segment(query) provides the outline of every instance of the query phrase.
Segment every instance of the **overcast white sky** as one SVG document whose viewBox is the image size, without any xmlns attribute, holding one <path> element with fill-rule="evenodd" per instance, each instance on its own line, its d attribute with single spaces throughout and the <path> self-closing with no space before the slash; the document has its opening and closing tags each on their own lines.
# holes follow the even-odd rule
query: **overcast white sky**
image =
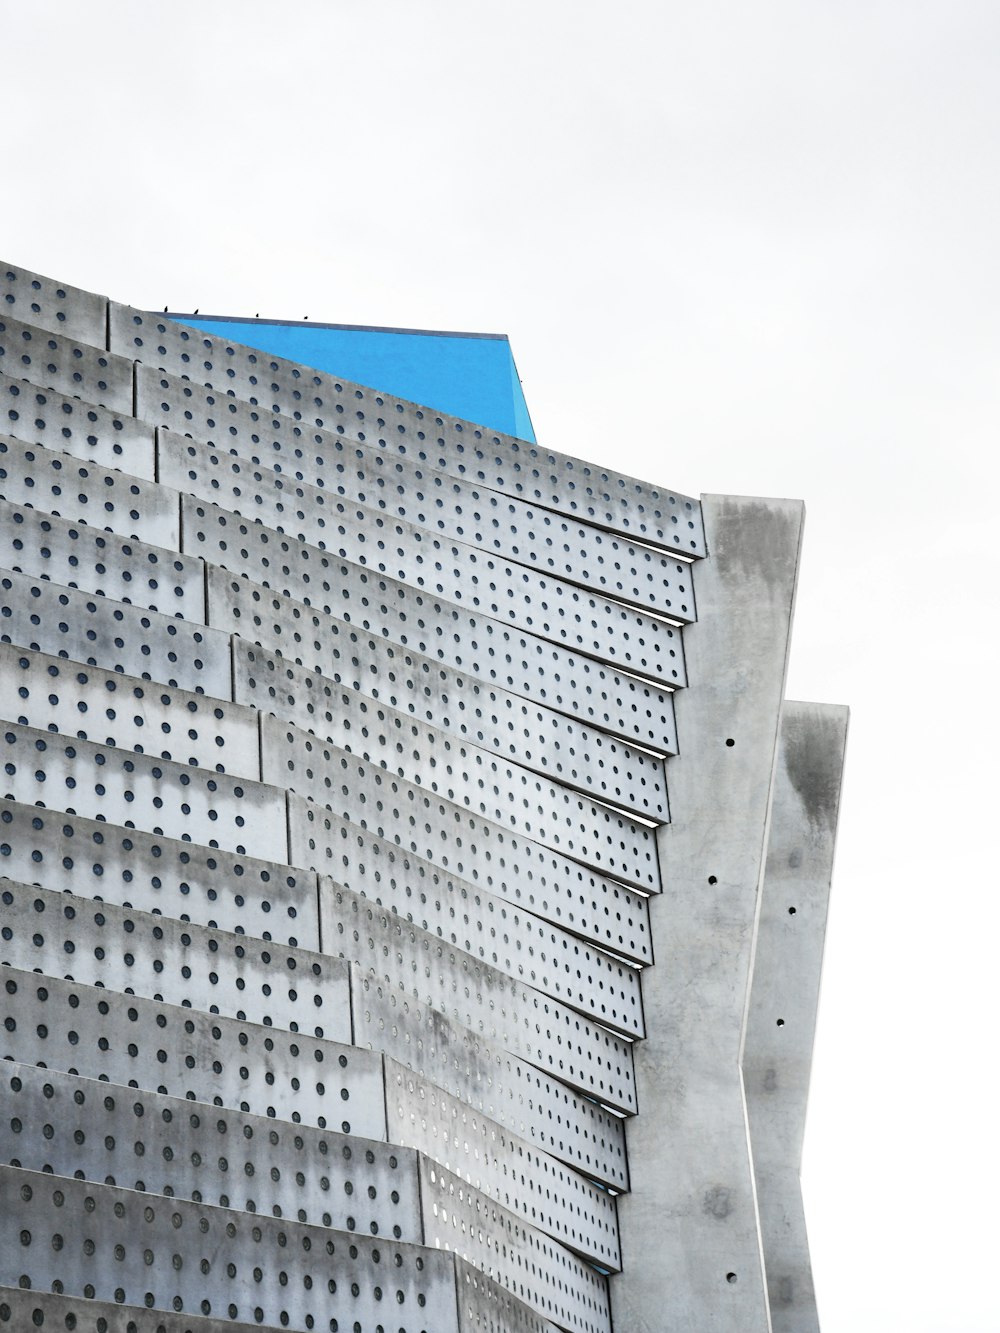
<svg viewBox="0 0 1000 1333">
<path fill-rule="evenodd" d="M 789 696 L 851 703 L 853 718 L 805 1163 L 806 1199 L 824 1333 L 995 1333 L 1000 1327 L 998 1264 L 996 736 L 997 430 L 1000 413 L 1000 6 L 981 0 L 698 0 L 604 5 L 587 0 L 357 0 L 70 2 L 0 0 L 4 111 L 0 180 L 0 253 L 10 261 L 141 306 L 368 324 L 508 332 L 540 441 L 687 491 L 802 496 L 808 512 Z"/>
</svg>

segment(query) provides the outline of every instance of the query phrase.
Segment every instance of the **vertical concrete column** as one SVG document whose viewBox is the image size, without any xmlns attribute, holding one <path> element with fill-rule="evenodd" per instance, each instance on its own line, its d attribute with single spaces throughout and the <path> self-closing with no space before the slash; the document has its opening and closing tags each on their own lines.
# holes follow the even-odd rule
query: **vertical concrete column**
<svg viewBox="0 0 1000 1333">
<path fill-rule="evenodd" d="M 743 1061 L 744 1078 L 773 1333 L 819 1333 L 799 1178 L 803 1135 L 849 713 L 843 706 L 786 702 L 783 710 L 766 867 Z"/>
<path fill-rule="evenodd" d="M 736 1333 L 768 1333 L 770 1325 L 741 1072 L 741 1061 L 780 716 L 804 512 L 800 502 L 707 495 L 702 500 L 709 556 L 697 569 L 700 620 L 684 631 L 690 686 L 676 698 L 680 754 L 668 768 L 672 823 L 658 831 L 664 893 L 649 904 L 655 965 L 642 974 L 648 1037 L 634 1051 L 639 1115 L 626 1126 L 632 1193 L 618 1199 L 624 1274 L 611 1280 L 614 1327 L 627 1332 L 714 1330 Z"/>
</svg>

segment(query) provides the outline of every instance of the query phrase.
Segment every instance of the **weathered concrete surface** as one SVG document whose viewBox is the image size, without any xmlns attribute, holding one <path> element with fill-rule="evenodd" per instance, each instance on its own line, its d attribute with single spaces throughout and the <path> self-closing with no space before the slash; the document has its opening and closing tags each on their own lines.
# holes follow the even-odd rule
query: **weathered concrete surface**
<svg viewBox="0 0 1000 1333">
<path fill-rule="evenodd" d="M 626 1127 L 633 1193 L 618 1200 L 624 1276 L 611 1279 L 614 1325 L 631 1333 L 709 1329 L 727 1333 L 769 1333 L 769 1317 L 740 1067 L 781 704 L 789 643 L 804 510 L 799 502 L 712 496 L 702 498 L 710 557 L 697 571 L 701 620 L 684 635 L 692 685 L 676 702 L 681 755 L 670 763 L 672 823 L 658 832 L 665 893 L 650 904 L 655 965 L 642 976 L 648 1039 L 635 1047 L 638 1117 Z"/>
<path fill-rule="evenodd" d="M 819 1333 L 799 1181 L 799 1171 L 848 723 L 848 709 L 833 705 L 787 702 L 784 708 L 743 1066 L 762 1237 L 774 1333 Z"/>
</svg>

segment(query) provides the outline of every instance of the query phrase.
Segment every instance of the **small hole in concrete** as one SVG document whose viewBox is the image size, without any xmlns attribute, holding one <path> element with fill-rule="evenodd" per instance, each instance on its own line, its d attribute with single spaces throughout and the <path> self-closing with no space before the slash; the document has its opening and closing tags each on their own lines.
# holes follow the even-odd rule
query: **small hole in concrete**
<svg viewBox="0 0 1000 1333">
<path fill-rule="evenodd" d="M 711 885 L 717 884 L 717 877 L 714 875 L 710 875 L 707 882 Z"/>
<path fill-rule="evenodd" d="M 731 748 L 735 746 L 735 740 L 732 738 L 728 738 L 725 742 L 726 746 Z"/>
<path fill-rule="evenodd" d="M 776 1022 L 777 1027 L 782 1027 L 785 1025 L 785 1021 L 783 1018 L 779 1018 Z"/>
<path fill-rule="evenodd" d="M 726 1279 L 727 1283 L 732 1284 L 736 1283 L 737 1279 L 737 1276 L 735 1272 L 728 1272 L 726 1275 Z"/>
<path fill-rule="evenodd" d="M 797 910 L 793 905 L 788 908 L 788 914 L 794 916 Z"/>
</svg>

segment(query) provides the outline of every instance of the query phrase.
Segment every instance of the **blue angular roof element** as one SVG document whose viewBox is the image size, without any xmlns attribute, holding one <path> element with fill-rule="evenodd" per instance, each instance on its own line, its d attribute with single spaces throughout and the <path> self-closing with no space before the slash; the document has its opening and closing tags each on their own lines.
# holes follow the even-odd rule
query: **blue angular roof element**
<svg viewBox="0 0 1000 1333">
<path fill-rule="evenodd" d="M 442 412 L 535 443 L 535 437 L 507 335 L 411 330 L 289 321 L 170 313 L 172 319 L 213 334 L 224 331 L 234 341 L 436 409 Z"/>
</svg>

